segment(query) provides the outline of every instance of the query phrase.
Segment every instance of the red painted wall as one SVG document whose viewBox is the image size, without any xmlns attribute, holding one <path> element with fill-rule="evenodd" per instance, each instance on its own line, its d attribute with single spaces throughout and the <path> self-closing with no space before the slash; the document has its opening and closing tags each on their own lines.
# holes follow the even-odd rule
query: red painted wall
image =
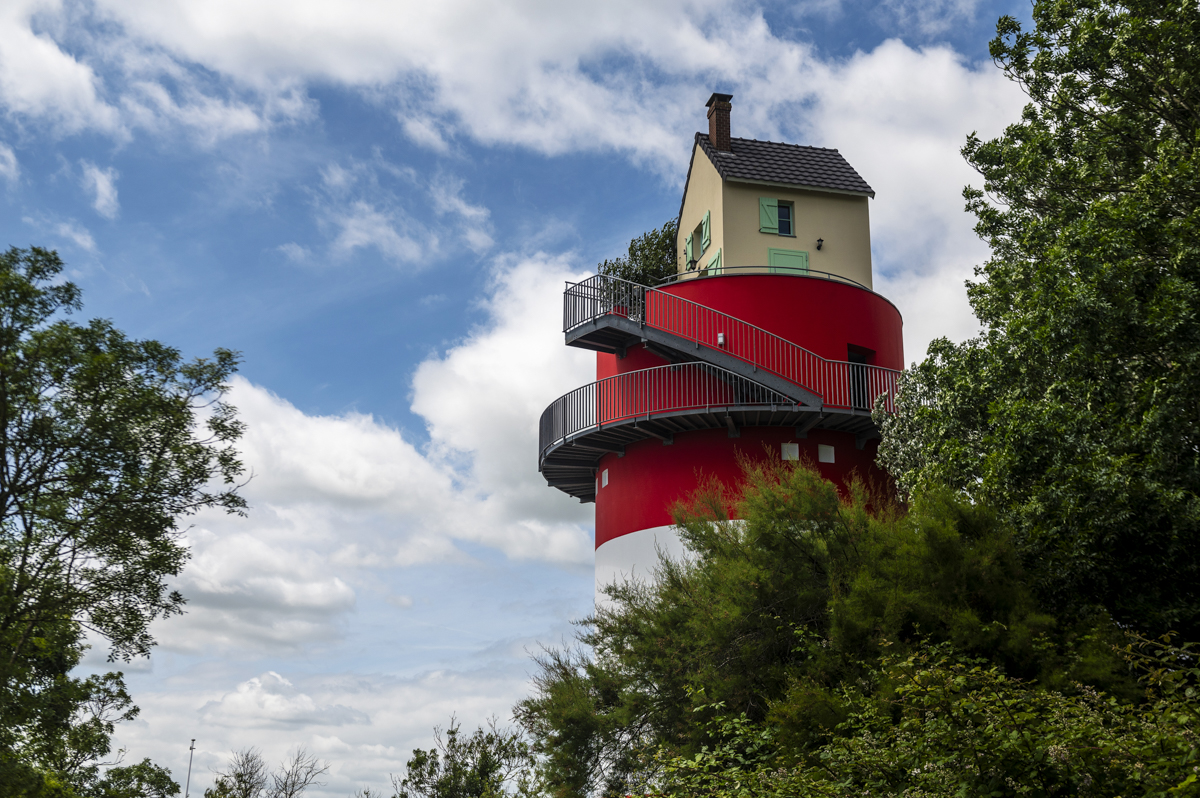
<svg viewBox="0 0 1200 798">
<path fill-rule="evenodd" d="M 904 368 L 902 320 L 898 310 L 880 295 L 859 287 L 822 278 L 785 275 L 748 274 L 692 279 L 675 283 L 661 290 L 718 310 L 767 330 L 830 360 L 847 361 L 849 346 L 871 351 L 870 364 L 899 370 Z M 613 355 L 598 354 L 597 379 L 663 364 L 663 360 L 640 348 L 631 348 L 624 359 L 619 360 Z"/>
<path fill-rule="evenodd" d="M 801 457 L 810 459 L 825 477 L 843 485 L 853 471 L 868 480 L 881 480 L 883 474 L 874 463 L 878 441 L 869 441 L 863 450 L 856 449 L 854 435 L 826 430 L 811 430 L 806 439 L 796 439 L 794 427 L 754 427 L 740 429 L 740 438 L 729 438 L 726 430 L 705 430 L 676 435 L 672 445 L 664 445 L 655 438 L 628 446 L 624 458 L 610 453 L 598 461 L 598 481 L 605 468 L 610 472 L 608 485 L 598 489 L 596 500 L 596 546 L 631 532 L 671 524 L 670 507 L 693 492 L 704 478 L 714 475 L 728 485 L 738 484 L 742 475 L 736 461 L 739 452 L 754 458 L 779 458 L 783 442 L 798 442 Z M 834 445 L 836 462 L 832 464 L 817 463 L 817 444 Z"/>
<path fill-rule="evenodd" d="M 712 474 L 731 486 L 739 481 L 738 452 L 754 457 L 780 457 L 780 443 L 798 442 L 802 459 L 810 459 L 828 479 L 843 485 L 853 472 L 882 484 L 885 475 L 874 463 L 878 441 L 870 441 L 862 451 L 856 449 L 854 435 L 823 430 L 811 430 L 806 439 L 796 439 L 793 427 L 742 428 L 740 438 L 729 438 L 725 429 L 678 434 L 671 446 L 653 439 L 628 446 L 624 457 L 605 455 L 598 465 L 598 477 L 607 468 L 610 482 L 598 490 L 596 501 L 596 546 L 630 532 L 671 524 L 670 507 L 694 491 L 702 479 Z M 849 347 L 870 351 L 869 364 L 895 369 L 904 369 L 902 319 L 897 309 L 882 296 L 855 286 L 821 278 L 786 275 L 748 274 L 686 280 L 670 285 L 662 290 L 728 314 L 769 331 L 830 360 L 846 361 Z M 603 353 L 597 355 L 597 379 L 663 365 L 665 361 L 639 346 L 630 348 L 623 360 Z M 817 464 L 817 444 L 834 445 L 836 463 Z"/>
</svg>

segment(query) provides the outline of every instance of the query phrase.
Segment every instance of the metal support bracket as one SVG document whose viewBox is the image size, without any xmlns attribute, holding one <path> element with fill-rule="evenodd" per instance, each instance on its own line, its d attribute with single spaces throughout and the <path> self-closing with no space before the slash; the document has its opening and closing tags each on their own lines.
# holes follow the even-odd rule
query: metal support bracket
<svg viewBox="0 0 1200 798">
<path fill-rule="evenodd" d="M 726 414 L 725 420 L 728 430 L 728 438 L 740 438 L 740 432 L 732 416 Z"/>
<path fill-rule="evenodd" d="M 673 435 L 669 433 L 663 434 L 646 427 L 641 426 L 635 423 L 634 425 L 636 429 L 652 437 L 657 438 L 662 441 L 663 445 L 671 445 L 673 442 Z"/>
<path fill-rule="evenodd" d="M 795 432 L 796 439 L 806 439 L 808 432 L 821 422 L 824 417 L 822 413 L 815 412 L 810 414 L 808 418 L 800 425 L 796 427 Z"/>
</svg>

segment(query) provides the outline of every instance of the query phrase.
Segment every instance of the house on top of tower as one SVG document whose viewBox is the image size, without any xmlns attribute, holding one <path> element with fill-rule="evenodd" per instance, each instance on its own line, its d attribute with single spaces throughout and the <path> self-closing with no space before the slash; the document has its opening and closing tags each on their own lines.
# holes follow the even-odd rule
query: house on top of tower
<svg viewBox="0 0 1200 798">
<path fill-rule="evenodd" d="M 885 486 L 887 477 L 875 461 L 880 435 L 873 412 L 892 412 L 903 361 L 903 321 L 897 307 L 873 290 L 868 204 L 875 192 L 836 150 L 730 137 L 730 94 L 713 94 L 707 105 L 710 132 L 696 135 L 679 218 L 677 273 L 651 286 L 603 273 L 566 286 L 563 297 L 564 344 L 596 352 L 596 379 L 552 401 L 540 418 L 538 467 L 549 485 L 584 502 L 595 502 L 596 584 L 600 602 L 605 584 L 652 575 L 660 553 L 682 554 L 683 542 L 672 526 L 671 508 L 714 479 L 736 489 L 745 463 L 765 458 L 802 462 L 843 488 L 857 478 Z"/>
<path fill-rule="evenodd" d="M 870 289 L 872 278 L 868 199 L 874 197 L 874 191 L 836 149 L 831 149 L 730 137 L 731 94 L 714 93 L 707 103 L 709 132 L 696 134 L 679 216 L 678 244 L 681 276 L 765 272 L 803 274 L 812 271 L 845 278 Z"/>
</svg>

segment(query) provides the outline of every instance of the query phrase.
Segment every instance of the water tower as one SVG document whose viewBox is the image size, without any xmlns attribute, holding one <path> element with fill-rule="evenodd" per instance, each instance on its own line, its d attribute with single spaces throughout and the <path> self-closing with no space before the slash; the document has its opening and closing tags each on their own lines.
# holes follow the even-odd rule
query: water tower
<svg viewBox="0 0 1200 798">
<path fill-rule="evenodd" d="M 540 422 L 539 468 L 549 485 L 596 506 L 596 586 L 627 576 L 646 576 L 657 561 L 656 547 L 678 555 L 683 548 L 671 527 L 670 507 L 712 475 L 731 484 L 739 478 L 738 454 L 812 460 L 826 477 L 841 484 L 853 470 L 867 479 L 883 476 L 874 462 L 879 435 L 870 415 L 878 397 L 892 397 L 903 361 L 901 313 L 873 289 L 868 203 L 875 193 L 837 150 L 730 137 L 731 94 L 713 94 L 708 103 L 709 132 L 696 134 L 679 216 L 679 272 L 659 285 L 645 286 L 601 275 L 566 287 L 563 326 L 567 345 L 597 351 L 597 380 L 553 401 Z"/>
</svg>

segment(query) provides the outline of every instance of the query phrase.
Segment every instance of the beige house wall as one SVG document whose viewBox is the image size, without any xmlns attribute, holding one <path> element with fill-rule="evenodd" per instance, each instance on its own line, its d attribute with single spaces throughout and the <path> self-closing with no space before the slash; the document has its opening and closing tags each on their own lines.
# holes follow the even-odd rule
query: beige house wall
<svg viewBox="0 0 1200 798">
<path fill-rule="evenodd" d="M 685 239 L 701 222 L 706 212 L 711 212 L 709 248 L 700 257 L 698 241 L 694 255 L 697 259 L 699 269 L 703 269 L 709 261 L 724 245 L 722 218 L 723 180 L 707 156 L 698 147 L 693 150 L 693 161 L 686 194 L 681 211 L 679 230 L 677 236 L 678 272 L 686 272 Z M 729 265 L 728 254 L 723 253 L 724 264 Z"/>
<path fill-rule="evenodd" d="M 767 266 L 768 250 L 773 248 L 808 252 L 809 269 L 844 276 L 870 288 L 872 284 L 872 272 L 868 198 L 864 196 L 794 189 L 729 181 L 724 186 L 722 207 L 724 214 L 719 225 L 713 221 L 713 240 L 721 230 L 724 266 Z M 760 233 L 759 197 L 766 197 L 793 202 L 795 236 Z M 709 163 L 707 158 L 697 151 L 697 160 Z M 823 239 L 822 250 L 816 250 L 817 238 Z"/>
</svg>

